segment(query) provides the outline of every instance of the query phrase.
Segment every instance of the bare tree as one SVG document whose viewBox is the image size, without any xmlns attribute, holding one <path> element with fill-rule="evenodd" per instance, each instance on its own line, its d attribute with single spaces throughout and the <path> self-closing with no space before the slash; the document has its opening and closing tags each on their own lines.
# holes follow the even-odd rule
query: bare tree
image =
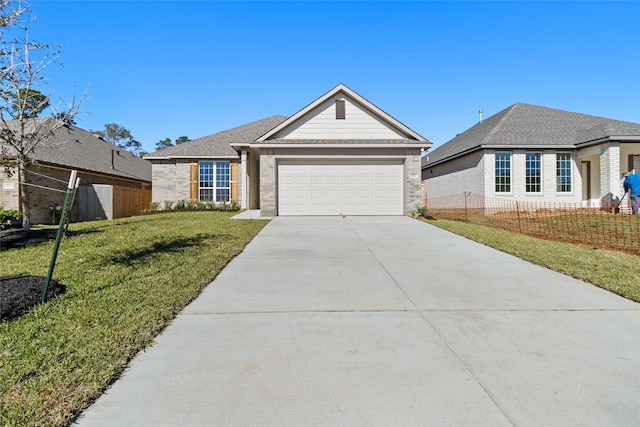
<svg viewBox="0 0 640 427">
<path fill-rule="evenodd" d="M 86 91 L 79 100 L 74 99 L 66 105 L 62 114 L 50 106 L 52 93 L 44 94 L 38 90 L 45 83 L 44 72 L 50 65 L 54 64 L 60 55 L 59 49 L 51 45 L 37 43 L 29 39 L 28 24 L 33 22 L 30 11 L 20 0 L 0 0 L 0 24 L 2 32 L 0 40 L 0 146 L 2 150 L 0 157 L 6 169 L 18 173 L 20 210 L 23 218 L 23 228 L 28 231 L 30 227 L 30 208 L 26 183 L 27 168 L 33 161 L 32 157 L 37 146 L 52 137 L 55 131 L 73 120 L 86 96 Z M 52 110 L 55 117 L 48 118 L 38 117 L 48 108 Z"/>
</svg>

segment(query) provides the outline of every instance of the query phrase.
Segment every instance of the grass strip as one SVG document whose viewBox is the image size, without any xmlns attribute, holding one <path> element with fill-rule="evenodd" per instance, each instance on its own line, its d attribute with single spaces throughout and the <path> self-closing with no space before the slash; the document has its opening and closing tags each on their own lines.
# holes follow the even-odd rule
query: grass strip
<svg viewBox="0 0 640 427">
<path fill-rule="evenodd" d="M 498 229 L 490 228 L 458 221 L 444 220 L 431 220 L 423 219 L 425 222 L 475 241 L 530 262 L 573 277 L 607 290 L 634 301 L 640 302 L 640 260 L 638 256 L 612 251 L 600 250 L 589 247 L 567 243 L 539 239 Z"/>
<path fill-rule="evenodd" d="M 106 389 L 112 379 L 121 372 L 136 353 L 150 345 L 153 339 L 222 269 L 265 225 L 267 221 L 229 220 L 234 213 L 222 212 L 183 212 L 143 216 L 111 221 L 91 222 L 71 225 L 74 236 L 62 242 L 53 279 L 67 286 L 67 294 L 32 309 L 28 314 L 17 320 L 0 324 L 0 426 L 66 425 L 83 409 Z M 1 252 L 0 276 L 25 274 L 46 275 L 53 244 L 44 244 L 39 246 Z"/>
</svg>

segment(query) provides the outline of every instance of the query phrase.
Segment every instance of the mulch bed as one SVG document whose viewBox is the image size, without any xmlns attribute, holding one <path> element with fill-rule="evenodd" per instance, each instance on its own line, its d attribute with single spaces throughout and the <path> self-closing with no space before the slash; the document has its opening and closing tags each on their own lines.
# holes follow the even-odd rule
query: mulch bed
<svg viewBox="0 0 640 427">
<path fill-rule="evenodd" d="M 32 307 L 40 303 L 46 278 L 41 276 L 24 276 L 0 277 L 0 323 L 16 319 L 23 315 Z M 22 248 L 39 244 L 56 239 L 57 229 L 39 229 L 26 232 L 21 229 L 0 230 L 0 251 Z M 45 300 L 49 300 L 65 292 L 67 287 L 51 279 Z"/>
<path fill-rule="evenodd" d="M 41 276 L 13 276 L 9 277 L 0 277 L 0 323 L 7 321 L 13 320 L 23 315 L 32 307 L 40 303 L 42 298 L 42 294 L 46 278 Z M 45 300 L 47 301 L 60 295 L 66 291 L 66 287 L 58 282 L 51 280 L 48 287 Z"/>
<path fill-rule="evenodd" d="M 49 241 L 55 240 L 57 233 L 57 229 L 50 228 L 44 229 L 31 230 L 27 232 L 20 228 L 14 229 L 0 230 L 0 251 L 22 248 L 35 245 Z"/>
</svg>

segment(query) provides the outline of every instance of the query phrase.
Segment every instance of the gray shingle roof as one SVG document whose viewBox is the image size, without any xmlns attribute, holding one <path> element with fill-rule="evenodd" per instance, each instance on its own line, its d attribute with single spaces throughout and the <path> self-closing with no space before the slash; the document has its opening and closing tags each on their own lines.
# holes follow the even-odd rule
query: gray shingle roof
<svg viewBox="0 0 640 427">
<path fill-rule="evenodd" d="M 521 147 L 574 147 L 579 144 L 610 136 L 640 136 L 640 124 L 619 121 L 611 119 L 520 103 L 516 103 L 470 128 L 428 154 L 428 162 L 423 158 L 423 168 L 470 151 L 488 146 Z"/>
<path fill-rule="evenodd" d="M 151 163 L 140 158 L 122 148 L 101 139 L 91 133 L 72 125 L 67 125 L 56 130 L 53 135 L 46 140 L 38 144 L 32 156 L 37 162 L 59 165 L 75 169 L 95 172 L 147 182 L 151 183 Z M 51 119 L 38 119 L 45 128 Z M 114 168 L 112 168 L 112 149 L 114 156 Z"/>
<path fill-rule="evenodd" d="M 260 120 L 244 125 L 203 137 L 174 146 L 166 148 L 144 156 L 146 158 L 151 158 L 164 157 L 168 158 L 175 157 L 237 157 L 238 153 L 229 145 L 232 143 L 251 143 L 256 139 L 263 135 L 287 119 L 286 116 L 276 115 L 271 117 Z"/>
</svg>

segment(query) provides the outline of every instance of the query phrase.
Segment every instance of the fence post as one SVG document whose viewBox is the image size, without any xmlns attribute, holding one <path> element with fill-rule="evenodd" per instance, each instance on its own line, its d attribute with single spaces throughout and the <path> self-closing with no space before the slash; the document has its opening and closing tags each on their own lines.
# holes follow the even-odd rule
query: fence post
<svg viewBox="0 0 640 427">
<path fill-rule="evenodd" d="M 522 234 L 522 231 L 520 217 L 519 207 L 519 203 L 517 200 L 516 202 L 517 217 L 518 227 L 519 233 Z"/>
<path fill-rule="evenodd" d="M 49 284 L 53 273 L 58 252 L 66 215 L 69 208 L 69 204 L 76 180 L 77 172 L 76 170 L 72 170 L 66 194 L 59 225 L 53 250 L 48 272 L 45 281 L 41 298 L 43 304 L 46 300 L 46 296 Z"/>
<path fill-rule="evenodd" d="M 468 214 L 467 199 L 467 195 L 468 195 L 466 191 L 462 194 L 464 194 L 464 206 L 465 218 L 465 222 L 468 222 Z"/>
</svg>

